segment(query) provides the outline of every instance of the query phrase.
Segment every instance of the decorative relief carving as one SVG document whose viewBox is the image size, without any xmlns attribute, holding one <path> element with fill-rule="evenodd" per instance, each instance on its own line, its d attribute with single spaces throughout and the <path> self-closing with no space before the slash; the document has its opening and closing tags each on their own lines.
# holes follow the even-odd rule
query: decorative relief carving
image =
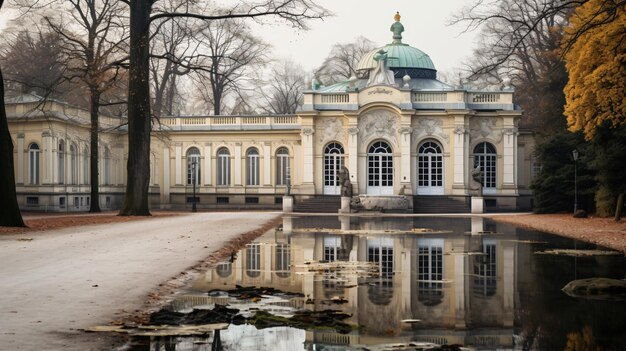
<svg viewBox="0 0 626 351">
<path fill-rule="evenodd" d="M 365 141 L 374 138 L 385 138 L 395 143 L 396 141 L 396 132 L 398 129 L 399 119 L 397 115 L 389 111 L 383 110 L 376 110 L 365 114 L 359 118 L 359 128 L 358 126 L 360 140 Z"/>
<path fill-rule="evenodd" d="M 302 134 L 306 136 L 310 136 L 314 134 L 315 130 L 312 128 L 307 127 L 302 129 Z"/>
<path fill-rule="evenodd" d="M 502 131 L 496 129 L 497 121 L 497 117 L 481 117 L 477 118 L 470 119 L 470 135 L 472 140 L 488 138 L 500 142 L 502 138 Z"/>
<path fill-rule="evenodd" d="M 339 118 L 324 118 L 320 124 L 321 130 L 319 134 L 319 142 L 323 144 L 323 143 L 334 140 L 343 141 L 345 136 L 345 132 L 343 128 L 343 124 Z"/>
<path fill-rule="evenodd" d="M 461 135 L 467 133 L 467 131 L 464 126 L 460 125 L 456 125 L 454 129 L 454 133 L 458 135 Z"/>
<path fill-rule="evenodd" d="M 512 128 L 507 128 L 503 130 L 503 133 L 506 135 L 519 135 L 517 126 Z"/>
<path fill-rule="evenodd" d="M 399 132 L 404 135 L 405 134 L 411 134 L 413 132 L 413 128 L 409 127 L 403 127 L 401 128 L 400 128 Z"/>
<path fill-rule="evenodd" d="M 437 136 L 443 139 L 447 143 L 449 143 L 449 136 L 443 129 L 443 120 L 440 118 L 427 117 L 425 118 L 419 118 L 415 124 L 413 130 L 412 139 L 413 137 L 413 143 L 415 143 L 421 138 L 425 136 Z"/>
<path fill-rule="evenodd" d="M 359 128 L 357 127 L 349 127 L 347 130 L 348 134 L 351 135 L 357 135 L 359 132 Z"/>
</svg>

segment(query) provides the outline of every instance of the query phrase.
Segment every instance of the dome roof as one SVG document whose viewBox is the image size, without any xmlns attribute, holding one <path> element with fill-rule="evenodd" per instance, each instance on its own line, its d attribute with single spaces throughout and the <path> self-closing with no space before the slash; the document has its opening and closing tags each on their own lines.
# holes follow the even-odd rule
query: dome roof
<svg viewBox="0 0 626 351">
<path fill-rule="evenodd" d="M 418 49 L 402 43 L 392 43 L 381 48 L 377 48 L 364 55 L 361 59 L 356 69 L 359 70 L 367 70 L 375 68 L 378 63 L 374 59 L 374 57 L 380 49 L 387 51 L 388 59 L 387 65 L 390 69 L 397 68 L 406 68 L 427 69 L 436 70 L 432 61 L 428 55 Z"/>
<path fill-rule="evenodd" d="M 436 71 L 435 67 L 429 56 L 422 51 L 407 44 L 402 43 L 402 32 L 404 32 L 404 28 L 400 21 L 400 16 L 398 12 L 394 17 L 395 21 L 392 25 L 390 29 L 393 33 L 393 39 L 392 43 L 388 44 L 383 47 L 374 49 L 362 57 L 357 66 L 356 70 L 361 71 L 374 69 L 379 64 L 375 59 L 376 55 L 381 49 L 387 51 L 387 67 L 394 71 L 406 70 L 410 71 L 429 70 Z"/>
</svg>

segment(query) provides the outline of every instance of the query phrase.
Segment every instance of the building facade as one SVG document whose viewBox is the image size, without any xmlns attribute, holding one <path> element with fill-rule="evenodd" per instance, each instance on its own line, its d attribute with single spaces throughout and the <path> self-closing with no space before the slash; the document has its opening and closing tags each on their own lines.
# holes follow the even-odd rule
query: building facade
<svg viewBox="0 0 626 351">
<path fill-rule="evenodd" d="M 358 74 L 344 82 L 325 87 L 314 82 L 311 90 L 304 92 L 304 104 L 295 115 L 216 116 L 184 116 L 162 117 L 153 132 L 151 164 L 151 204 L 155 207 L 184 207 L 197 200 L 199 208 L 223 206 L 278 207 L 288 187 L 298 202 L 313 197 L 338 195 L 340 190 L 338 172 L 343 165 L 348 168 L 354 194 L 374 196 L 405 196 L 467 199 L 476 190 L 470 172 L 477 166 L 481 167 L 487 208 L 509 210 L 531 208 L 532 135 L 518 128 L 522 112 L 513 102 L 513 88 L 496 91 L 480 91 L 451 86 L 437 80 L 435 67 L 428 55 L 402 42 L 403 26 L 398 15 L 392 27 L 392 42 L 365 55 L 357 67 Z M 7 101 L 10 128 L 14 137 L 17 184 L 20 204 L 25 208 L 68 210 L 60 203 L 78 203 L 77 209 L 85 209 L 88 191 L 86 159 L 89 133 L 87 113 L 55 101 L 44 104 L 44 108 L 33 108 L 38 102 L 21 98 Z M 125 181 L 126 137 L 123 118 L 103 117 L 100 165 L 103 208 L 114 208 L 120 204 Z"/>
</svg>

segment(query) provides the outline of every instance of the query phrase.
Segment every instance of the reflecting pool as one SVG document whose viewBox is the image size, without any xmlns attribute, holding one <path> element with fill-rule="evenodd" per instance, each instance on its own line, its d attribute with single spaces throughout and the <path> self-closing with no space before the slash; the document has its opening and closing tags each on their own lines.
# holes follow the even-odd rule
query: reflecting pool
<svg viewBox="0 0 626 351">
<path fill-rule="evenodd" d="M 595 277 L 624 279 L 626 274 L 626 257 L 597 246 L 543 233 L 518 228 L 479 217 L 389 217 L 285 217 L 281 226 L 264 234 L 225 261 L 204 273 L 173 301 L 167 310 L 187 313 L 195 309 L 212 309 L 216 304 L 238 309 L 246 319 L 261 310 L 286 319 L 301 310 L 321 311 L 336 310 L 349 314 L 345 322 L 354 326 L 352 330 L 339 332 L 321 325 L 300 328 L 281 326 L 260 329 L 248 324 L 231 324 L 223 329 L 192 337 L 168 336 L 134 337 L 130 350 L 273 350 L 359 350 L 392 349 L 392 344 L 402 344 L 405 350 L 421 350 L 425 343 L 450 345 L 479 350 L 566 350 L 576 343 L 604 350 L 626 350 L 626 302 L 568 297 L 561 289 L 572 280 Z M 271 287 L 279 292 L 244 298 L 227 293 L 242 287 Z M 603 250 L 580 256 L 565 254 L 546 254 L 541 252 L 560 249 L 581 250 Z"/>
</svg>

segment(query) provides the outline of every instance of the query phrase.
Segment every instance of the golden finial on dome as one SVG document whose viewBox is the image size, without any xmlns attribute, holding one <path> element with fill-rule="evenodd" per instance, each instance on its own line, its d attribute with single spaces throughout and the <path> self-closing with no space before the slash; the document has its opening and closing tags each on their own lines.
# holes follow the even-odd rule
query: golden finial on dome
<svg viewBox="0 0 626 351">
<path fill-rule="evenodd" d="M 398 22 L 400 21 L 401 17 L 399 13 L 399 11 L 395 14 L 394 19 L 397 23 Z"/>
</svg>

